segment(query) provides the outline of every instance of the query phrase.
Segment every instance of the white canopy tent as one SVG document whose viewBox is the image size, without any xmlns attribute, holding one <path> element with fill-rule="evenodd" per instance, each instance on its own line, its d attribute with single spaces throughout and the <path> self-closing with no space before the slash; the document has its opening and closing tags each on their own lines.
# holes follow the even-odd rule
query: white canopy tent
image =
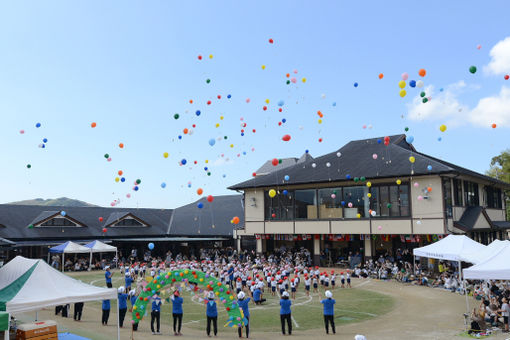
<svg viewBox="0 0 510 340">
<path fill-rule="evenodd" d="M 506 246 L 501 248 L 490 257 L 486 259 L 482 262 L 463 270 L 464 277 L 467 279 L 473 279 L 486 280 L 490 279 L 499 280 L 510 280 L 510 241 L 505 241 Z"/>
<path fill-rule="evenodd" d="M 448 236 L 439 241 L 423 247 L 417 248 L 413 250 L 413 255 L 416 256 L 432 258 L 460 262 L 470 262 L 472 259 L 472 254 L 479 253 L 484 250 L 486 246 L 475 241 L 464 235 L 448 235 Z"/>
<path fill-rule="evenodd" d="M 102 288 L 86 284 L 61 273 L 53 268 L 42 260 L 25 258 L 21 256 L 17 256 L 3 267 L 0 270 L 0 309 L 10 314 L 33 311 L 37 311 L 43 308 L 71 303 L 91 301 L 107 299 L 117 299 L 118 295 L 116 289 Z M 118 339 L 120 339 L 120 330 L 118 330 Z M 5 338 L 8 339 L 8 330 Z"/>
<path fill-rule="evenodd" d="M 510 245 L 510 241 L 507 240 L 503 241 L 496 239 L 482 250 L 478 252 L 469 254 L 465 254 L 466 260 L 465 262 L 469 262 L 474 264 L 478 264 L 483 262 L 498 253 L 502 249 Z"/>
<path fill-rule="evenodd" d="M 115 252 L 117 258 L 117 247 L 116 247 L 109 245 L 97 240 L 95 240 L 85 245 L 85 247 L 89 248 L 91 252 L 90 251 L 90 255 L 89 268 L 91 268 L 92 258 L 92 254 L 94 253 L 111 252 Z"/>
<path fill-rule="evenodd" d="M 62 273 L 64 270 L 65 264 L 64 260 L 66 259 L 64 257 L 66 253 L 91 253 L 91 249 L 78 244 L 71 241 L 67 241 L 67 242 L 49 249 L 48 258 L 48 264 L 50 261 L 50 253 L 55 253 L 62 254 Z"/>
</svg>

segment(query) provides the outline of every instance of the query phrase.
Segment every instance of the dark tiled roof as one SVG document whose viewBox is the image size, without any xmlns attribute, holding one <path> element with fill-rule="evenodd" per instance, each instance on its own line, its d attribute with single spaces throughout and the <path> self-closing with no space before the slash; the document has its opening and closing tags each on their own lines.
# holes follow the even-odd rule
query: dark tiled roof
<svg viewBox="0 0 510 340">
<path fill-rule="evenodd" d="M 483 211 L 483 208 L 480 206 L 470 206 L 465 209 L 465 210 L 460 219 L 454 223 L 455 227 L 462 230 L 466 232 L 471 231 L 474 227 L 480 215 Z"/>
<path fill-rule="evenodd" d="M 230 222 L 234 216 L 238 216 L 240 220 L 240 224 L 244 223 L 244 209 L 242 199 L 242 195 L 227 195 L 214 198 L 213 202 L 208 202 L 205 197 L 193 203 L 175 209 L 173 214 L 168 232 L 169 235 L 189 235 L 204 236 L 217 235 L 232 236 L 234 227 Z M 203 203 L 203 208 L 198 208 L 198 202 Z"/>
<path fill-rule="evenodd" d="M 0 238 L 0 246 L 10 246 L 15 244 L 15 243 L 11 241 L 4 238 Z"/>
<path fill-rule="evenodd" d="M 383 142 L 384 137 L 353 141 L 348 143 L 340 149 L 320 157 L 274 171 L 271 175 L 261 175 L 230 187 L 233 190 L 260 187 L 266 187 L 299 184 L 336 182 L 349 180 L 347 174 L 352 179 L 356 177 L 364 177 L 368 179 L 383 178 L 395 178 L 413 175 L 445 174 L 449 173 L 473 176 L 510 188 L 510 184 L 505 183 L 424 154 L 416 151 L 413 146 L 406 142 L 406 135 L 400 135 L 390 136 L 390 142 L 387 147 Z M 410 156 L 415 157 L 415 164 L 409 161 Z M 290 181 L 284 181 L 285 174 L 290 177 Z M 377 159 L 373 159 L 373 154 L 377 154 Z M 432 171 L 428 170 L 428 165 L 432 166 Z"/>
<path fill-rule="evenodd" d="M 510 229 L 510 222 L 506 221 L 492 221 L 493 225 L 498 229 L 505 230 Z"/>
<path fill-rule="evenodd" d="M 60 211 L 42 211 L 41 213 L 30 222 L 30 224 L 35 225 L 47 219 L 60 213 Z"/>
</svg>

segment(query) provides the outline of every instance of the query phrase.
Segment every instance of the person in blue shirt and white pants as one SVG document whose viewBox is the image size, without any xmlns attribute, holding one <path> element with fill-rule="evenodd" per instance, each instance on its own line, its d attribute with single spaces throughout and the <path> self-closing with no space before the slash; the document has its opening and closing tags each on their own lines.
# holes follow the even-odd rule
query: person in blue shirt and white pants
<svg viewBox="0 0 510 340">
<path fill-rule="evenodd" d="M 215 301 L 215 295 L 213 291 L 210 291 L 208 295 L 208 299 L 206 301 L 206 309 L 207 325 L 206 332 L 208 337 L 210 337 L 211 327 L 211 321 L 213 325 L 213 327 L 214 336 L 217 336 L 217 320 L 218 314 L 217 309 L 217 305 Z"/>
<path fill-rule="evenodd" d="M 329 334 L 329 324 L 331 324 L 331 327 L 333 334 L 336 334 L 334 319 L 334 306 L 336 302 L 332 297 L 332 294 L 328 289 L 325 293 L 326 299 L 324 299 L 320 301 L 323 305 L 324 322 L 325 324 L 326 333 Z"/>
<path fill-rule="evenodd" d="M 280 312 L 281 326 L 282 330 L 282 334 L 285 335 L 285 321 L 287 322 L 288 330 L 288 334 L 291 335 L 292 333 L 291 312 L 291 306 L 292 302 L 289 298 L 289 294 L 286 290 L 282 293 L 282 297 L 280 300 L 280 305 L 281 307 Z"/>
<path fill-rule="evenodd" d="M 162 304 L 161 300 L 159 296 L 157 296 L 157 297 L 153 299 L 152 305 L 151 318 L 151 330 L 153 335 L 157 334 L 161 334 L 160 331 L 160 318 L 161 304 Z M 155 332 L 154 327 L 154 321 L 156 321 L 157 327 L 157 332 Z"/>
</svg>

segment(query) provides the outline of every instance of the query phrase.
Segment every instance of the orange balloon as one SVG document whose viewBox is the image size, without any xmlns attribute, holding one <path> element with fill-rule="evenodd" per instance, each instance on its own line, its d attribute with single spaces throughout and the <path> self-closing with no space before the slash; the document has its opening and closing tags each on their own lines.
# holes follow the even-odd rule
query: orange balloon
<svg viewBox="0 0 510 340">
<path fill-rule="evenodd" d="M 119 170 L 118 173 L 119 176 L 122 176 L 123 172 L 122 170 Z"/>
<path fill-rule="evenodd" d="M 119 143 L 119 147 L 122 148 L 124 148 L 124 144 L 123 143 Z"/>
<path fill-rule="evenodd" d="M 378 76 L 379 79 L 383 79 L 384 76 L 383 73 L 380 73 Z"/>
<path fill-rule="evenodd" d="M 291 76 L 289 75 L 291 74 L 287 73 L 286 76 L 288 78 Z"/>
<path fill-rule="evenodd" d="M 188 133 L 188 129 L 186 128 L 184 128 L 183 133 L 186 134 Z"/>
<path fill-rule="evenodd" d="M 426 74 L 426 70 L 424 69 L 420 69 L 418 73 L 421 77 L 424 77 Z"/>
<path fill-rule="evenodd" d="M 494 123 L 490 126 L 492 126 L 492 128 L 496 128 L 498 126 Z"/>
<path fill-rule="evenodd" d="M 91 125 L 92 128 L 95 128 L 97 126 L 96 122 L 92 122 Z"/>
<path fill-rule="evenodd" d="M 233 224 L 238 224 L 240 221 L 239 217 L 235 216 L 232 220 Z"/>
<path fill-rule="evenodd" d="M 431 187 L 427 187 L 427 191 L 430 192 L 432 191 L 432 188 Z"/>
<path fill-rule="evenodd" d="M 202 188 L 198 188 L 197 190 L 197 194 L 200 195 L 204 194 L 203 193 L 203 189 Z"/>
<path fill-rule="evenodd" d="M 193 104 L 193 100 L 191 98 L 189 101 L 190 104 Z"/>
</svg>

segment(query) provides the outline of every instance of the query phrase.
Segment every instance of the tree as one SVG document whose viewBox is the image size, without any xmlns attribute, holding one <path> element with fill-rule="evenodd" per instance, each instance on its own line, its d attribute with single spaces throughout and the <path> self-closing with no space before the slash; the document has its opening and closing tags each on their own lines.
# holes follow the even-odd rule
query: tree
<svg viewBox="0 0 510 340">
<path fill-rule="evenodd" d="M 508 150 L 503 151 L 500 155 L 496 156 L 491 159 L 491 168 L 485 173 L 489 176 L 505 182 L 510 183 L 510 149 L 506 149 Z M 510 219 L 510 190 L 506 190 L 505 193 L 506 201 L 507 219 Z"/>
</svg>

